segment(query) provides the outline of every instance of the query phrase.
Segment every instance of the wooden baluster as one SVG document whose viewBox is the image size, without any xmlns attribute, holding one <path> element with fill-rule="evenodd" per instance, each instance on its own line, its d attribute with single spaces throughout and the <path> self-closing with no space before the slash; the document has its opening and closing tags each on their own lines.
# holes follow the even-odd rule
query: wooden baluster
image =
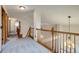
<svg viewBox="0 0 79 59">
<path fill-rule="evenodd" d="M 55 33 L 56 33 L 55 31 L 54 36 L 53 46 L 53 50 L 55 53 Z"/>
<path fill-rule="evenodd" d="M 54 36 L 54 51 L 56 54 L 56 35 L 57 33 L 55 31 Z"/>
<path fill-rule="evenodd" d="M 59 49 L 59 41 L 60 37 L 59 39 L 59 33 L 56 35 L 58 35 L 57 40 L 57 52 L 59 53 L 60 52 Z"/>
<path fill-rule="evenodd" d="M 63 35 L 63 54 L 64 52 L 64 33 Z"/>
<path fill-rule="evenodd" d="M 67 35 L 69 34 L 66 34 L 66 54 L 67 52 Z"/>
<path fill-rule="evenodd" d="M 56 34 L 58 33 L 55 33 L 55 53 L 56 51 Z"/>
<path fill-rule="evenodd" d="M 76 53 L 76 38 L 74 34 L 74 53 Z"/>
<path fill-rule="evenodd" d="M 72 51 L 72 46 L 70 44 L 70 54 Z M 72 43 L 71 40 L 72 42 L 71 36 L 70 34 L 70 43 Z"/>
<path fill-rule="evenodd" d="M 57 40 L 58 33 L 56 33 L 55 38 L 55 47 L 57 54 L 58 52 L 58 45 L 57 47 L 58 41 L 57 42 L 58 38 Z"/>
<path fill-rule="evenodd" d="M 61 52 L 61 33 L 59 37 L 60 37 L 60 54 Z"/>
<path fill-rule="evenodd" d="M 55 47 L 57 53 L 57 34 L 59 33 L 56 33 L 55 36 Z M 56 25 L 55 28 L 56 26 L 55 30 L 57 31 L 57 23 Z"/>
</svg>

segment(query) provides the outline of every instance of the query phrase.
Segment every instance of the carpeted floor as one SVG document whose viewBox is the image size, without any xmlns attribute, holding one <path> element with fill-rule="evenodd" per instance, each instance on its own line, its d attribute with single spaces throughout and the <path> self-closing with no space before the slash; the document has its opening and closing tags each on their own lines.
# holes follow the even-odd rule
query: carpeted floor
<svg viewBox="0 0 79 59">
<path fill-rule="evenodd" d="M 15 37 L 13 38 L 8 38 L 8 40 L 6 44 L 2 46 L 2 53 L 46 53 L 50 52 L 50 51 L 41 45 L 39 44 L 35 41 L 28 37 L 26 38 L 21 38 L 19 39 Z"/>
</svg>

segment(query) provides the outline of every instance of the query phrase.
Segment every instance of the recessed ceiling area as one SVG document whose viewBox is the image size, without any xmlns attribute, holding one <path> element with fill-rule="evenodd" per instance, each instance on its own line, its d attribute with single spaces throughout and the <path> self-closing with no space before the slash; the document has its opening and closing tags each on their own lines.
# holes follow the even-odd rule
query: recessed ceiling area
<svg viewBox="0 0 79 59">
<path fill-rule="evenodd" d="M 71 24 L 74 25 L 79 25 L 79 5 L 27 5 L 26 7 L 30 8 L 28 10 L 27 8 L 23 11 L 18 9 L 18 5 L 14 5 L 12 6 L 8 5 L 10 6 L 6 5 L 7 11 L 8 9 L 9 16 L 16 17 L 22 16 L 28 14 L 28 12 L 33 12 L 31 11 L 36 10 L 40 13 L 41 17 L 42 25 L 43 23 L 54 24 L 68 24 L 68 19 L 69 21 L 68 16 L 71 16 Z"/>
</svg>

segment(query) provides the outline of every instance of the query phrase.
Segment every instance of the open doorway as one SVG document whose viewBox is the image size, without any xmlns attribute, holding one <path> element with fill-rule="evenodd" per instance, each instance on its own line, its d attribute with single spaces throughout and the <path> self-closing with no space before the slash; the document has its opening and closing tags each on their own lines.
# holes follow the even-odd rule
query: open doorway
<svg viewBox="0 0 79 59">
<path fill-rule="evenodd" d="M 16 33 L 16 29 L 15 25 L 16 19 L 14 18 L 9 18 L 9 26 L 8 24 L 9 28 L 9 36 L 14 36 Z"/>
<path fill-rule="evenodd" d="M 18 36 L 20 34 L 20 30 L 21 26 L 19 25 L 21 25 L 20 21 L 14 18 L 9 18 L 9 22 L 8 20 L 9 26 L 8 24 L 9 28 L 8 26 L 9 30 L 8 29 L 9 32 L 9 36 L 14 37 L 14 36 Z"/>
</svg>

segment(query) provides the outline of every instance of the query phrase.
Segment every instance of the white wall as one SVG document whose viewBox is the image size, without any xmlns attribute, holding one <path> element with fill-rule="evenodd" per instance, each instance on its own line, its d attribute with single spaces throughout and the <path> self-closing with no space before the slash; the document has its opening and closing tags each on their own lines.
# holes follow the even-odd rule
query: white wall
<svg viewBox="0 0 79 59">
<path fill-rule="evenodd" d="M 41 28 L 41 16 L 39 12 L 35 10 L 34 13 L 34 26 L 37 28 Z"/>
<path fill-rule="evenodd" d="M 33 12 L 31 12 L 27 13 L 25 16 L 24 14 L 24 18 L 20 18 L 19 20 L 21 21 L 21 33 L 23 36 L 24 37 L 25 37 L 28 31 L 30 26 L 33 26 Z"/>
<path fill-rule="evenodd" d="M 79 33 L 79 25 L 71 25 L 70 28 L 71 28 L 71 32 Z M 63 31 L 68 32 L 69 30 L 69 26 L 67 25 L 60 25 L 60 31 Z"/>
<path fill-rule="evenodd" d="M 31 26 L 30 21 L 27 21 L 28 19 L 24 20 L 20 20 L 21 22 L 21 33 L 23 36 L 24 37 L 25 37 L 28 31 L 30 26 Z M 30 19 L 29 18 L 29 20 L 30 20 Z"/>
<path fill-rule="evenodd" d="M 1 28 L 0 29 L 0 50 L 1 52 L 1 47 L 2 37 L 2 33 Z M 1 26 L 2 25 L 1 22 L 2 22 L 1 19 L 1 5 L 0 7 L 0 28 Z"/>
<path fill-rule="evenodd" d="M 40 26 L 44 29 L 52 30 L 50 29 L 54 26 L 43 24 Z"/>
<path fill-rule="evenodd" d="M 37 33 L 38 33 L 36 29 L 37 28 L 41 28 L 41 16 L 39 12 L 35 10 L 34 13 L 34 40 L 37 41 L 37 35 L 38 37 Z"/>
</svg>

